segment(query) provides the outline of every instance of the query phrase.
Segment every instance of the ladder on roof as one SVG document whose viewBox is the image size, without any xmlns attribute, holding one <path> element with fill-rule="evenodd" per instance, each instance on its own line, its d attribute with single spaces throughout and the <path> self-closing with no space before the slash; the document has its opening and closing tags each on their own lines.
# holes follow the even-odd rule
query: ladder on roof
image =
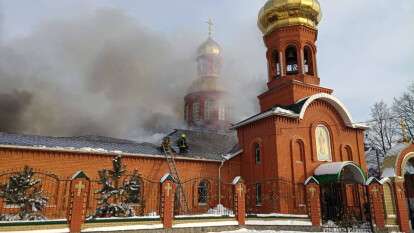
<svg viewBox="0 0 414 233">
<path fill-rule="evenodd" d="M 179 205 L 180 211 L 184 212 L 185 214 L 188 210 L 188 204 L 180 178 L 177 170 L 176 165 L 174 158 L 174 155 L 170 147 L 167 148 L 163 143 L 162 148 L 166 157 L 170 172 L 171 175 L 174 179 L 177 185 L 177 189 L 176 191 L 178 195 L 179 201 L 180 207 Z"/>
</svg>

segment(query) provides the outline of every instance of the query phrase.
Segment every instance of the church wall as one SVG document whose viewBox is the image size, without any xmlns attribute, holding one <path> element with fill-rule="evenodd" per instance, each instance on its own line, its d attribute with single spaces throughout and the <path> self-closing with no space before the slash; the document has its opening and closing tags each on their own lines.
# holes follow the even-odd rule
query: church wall
<svg viewBox="0 0 414 233">
<path fill-rule="evenodd" d="M 278 149 L 278 166 L 280 167 L 278 175 L 281 177 L 293 177 L 295 183 L 302 182 L 308 177 L 313 175 L 314 170 L 324 161 L 318 161 L 316 152 L 315 129 L 317 125 L 322 124 L 326 126 L 330 131 L 331 143 L 331 148 L 332 162 L 347 161 L 353 161 L 361 166 L 362 169 L 366 171 L 366 164 L 363 151 L 363 136 L 363 131 L 358 129 L 352 129 L 345 126 L 342 119 L 335 109 L 327 103 L 322 101 L 316 101 L 308 107 L 303 120 L 299 121 L 295 120 L 287 120 L 281 117 L 276 121 L 276 125 Z M 305 159 L 306 175 L 303 177 L 293 176 L 297 172 L 293 170 L 296 166 L 292 165 L 292 160 L 295 156 L 289 147 L 293 140 L 303 140 L 305 151 Z M 294 161 L 294 165 L 298 161 Z"/>
<path fill-rule="evenodd" d="M 93 154 L 82 153 L 60 152 L 22 149 L 3 149 L 0 149 L 0 171 L 23 168 L 26 165 L 42 171 L 49 171 L 61 177 L 71 177 L 76 171 L 83 170 L 90 178 L 94 179 L 98 178 L 98 170 L 105 168 L 109 169 L 112 168 L 112 160 L 115 155 Z M 151 180 L 158 181 L 163 175 L 169 171 L 168 166 L 165 159 L 159 158 L 151 158 L 135 156 L 123 156 L 123 162 L 126 166 L 128 171 L 138 170 L 142 175 Z M 213 162 L 176 160 L 177 168 L 181 176 L 183 181 L 197 176 L 217 176 L 219 163 Z"/>
<path fill-rule="evenodd" d="M 360 165 L 362 169 L 366 171 L 366 166 L 363 149 L 363 130 L 350 128 L 345 125 L 342 118 L 336 110 L 329 104 L 321 100 L 316 100 L 308 107 L 303 120 L 277 116 L 273 117 L 269 117 L 242 127 L 238 129 L 239 140 L 243 148 L 244 152 L 241 158 L 241 173 L 243 177 L 248 183 L 263 182 L 271 179 L 288 181 L 293 188 L 301 188 L 307 177 L 314 175 L 314 170 L 324 161 L 318 161 L 316 153 L 315 130 L 318 125 L 322 124 L 326 126 L 330 133 L 332 162 L 345 161 L 351 160 Z M 284 200 L 281 198 L 275 203 L 265 203 L 260 207 L 252 206 L 253 210 L 264 212 L 279 211 L 277 212 L 288 213 L 295 209 L 291 199 Z M 256 164 L 253 146 L 256 141 L 260 143 L 263 154 L 263 158 L 260 164 Z M 279 196 L 283 196 L 283 192 L 286 192 L 287 186 L 280 185 L 278 189 Z M 270 192 L 264 188 L 263 193 Z M 296 190 L 295 193 L 301 193 Z"/>
<path fill-rule="evenodd" d="M 276 173 L 278 169 L 275 162 L 276 141 L 275 137 L 274 122 L 273 118 L 270 117 L 238 129 L 239 142 L 243 149 L 243 153 L 240 157 L 241 164 L 240 171 L 241 175 L 245 180 L 247 187 L 247 196 L 246 203 L 248 212 L 257 212 L 266 209 L 269 213 L 273 208 L 274 204 L 268 196 L 273 192 L 270 190 L 275 182 L 272 180 L 276 178 Z M 256 184 L 261 184 L 262 192 L 262 203 L 258 204 L 256 202 Z M 256 143 L 260 146 L 260 163 L 256 163 L 254 147 Z"/>
<path fill-rule="evenodd" d="M 241 155 L 241 168 L 240 173 L 247 183 L 251 183 L 260 180 L 269 179 L 275 176 L 277 168 L 274 162 L 273 156 L 275 156 L 275 139 L 273 119 L 271 117 L 258 122 L 253 123 L 245 127 L 238 129 L 239 141 L 243 149 L 243 155 Z M 261 162 L 256 164 L 254 150 L 254 146 L 257 142 L 260 146 L 261 152 Z"/>
</svg>

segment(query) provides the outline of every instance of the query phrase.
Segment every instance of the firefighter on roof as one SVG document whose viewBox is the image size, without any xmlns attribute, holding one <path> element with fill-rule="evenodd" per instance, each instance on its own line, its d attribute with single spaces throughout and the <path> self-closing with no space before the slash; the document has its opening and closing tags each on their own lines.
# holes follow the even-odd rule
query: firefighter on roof
<svg viewBox="0 0 414 233">
<path fill-rule="evenodd" d="M 182 134 L 180 138 L 177 141 L 177 145 L 179 149 L 180 153 L 180 154 L 187 153 L 188 153 L 188 143 L 187 145 L 186 135 L 184 134 Z"/>
<path fill-rule="evenodd" d="M 175 152 L 171 146 L 171 142 L 170 137 L 166 136 L 168 137 L 164 137 L 162 142 L 161 149 L 164 153 L 175 153 Z"/>
</svg>

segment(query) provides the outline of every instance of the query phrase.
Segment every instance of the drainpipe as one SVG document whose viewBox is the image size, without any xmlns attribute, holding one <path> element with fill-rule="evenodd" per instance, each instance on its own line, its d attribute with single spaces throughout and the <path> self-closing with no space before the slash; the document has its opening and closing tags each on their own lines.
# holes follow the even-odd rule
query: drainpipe
<svg viewBox="0 0 414 233">
<path fill-rule="evenodd" d="M 219 199 L 218 200 L 218 204 L 221 205 L 221 169 L 223 166 L 225 161 L 225 157 L 221 162 L 221 165 L 219 166 L 218 175 L 219 182 L 217 183 L 219 183 L 218 192 Z"/>
</svg>

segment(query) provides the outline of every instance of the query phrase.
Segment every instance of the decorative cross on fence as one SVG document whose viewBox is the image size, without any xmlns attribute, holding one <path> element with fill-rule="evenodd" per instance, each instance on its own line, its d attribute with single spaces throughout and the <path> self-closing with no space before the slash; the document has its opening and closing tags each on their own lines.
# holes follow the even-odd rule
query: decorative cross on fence
<svg viewBox="0 0 414 233">
<path fill-rule="evenodd" d="M 376 187 L 375 187 L 371 189 L 371 191 L 374 195 L 376 197 L 378 192 L 379 192 L 378 188 Z"/>
<path fill-rule="evenodd" d="M 170 192 L 172 189 L 172 187 L 170 183 L 167 183 L 165 189 L 167 191 L 167 195 L 165 196 L 169 197 L 170 196 Z"/>
<path fill-rule="evenodd" d="M 243 189 L 242 185 L 239 185 L 237 189 L 237 191 L 239 194 L 239 196 L 242 196 L 243 190 Z"/>
<path fill-rule="evenodd" d="M 79 197 L 82 191 L 85 187 L 85 186 L 81 180 L 80 182 L 75 185 L 75 189 L 77 190 L 77 196 Z"/>
<path fill-rule="evenodd" d="M 311 187 L 307 190 L 310 192 L 311 196 L 311 198 L 313 198 L 316 191 L 316 188 L 312 187 Z"/>
</svg>

